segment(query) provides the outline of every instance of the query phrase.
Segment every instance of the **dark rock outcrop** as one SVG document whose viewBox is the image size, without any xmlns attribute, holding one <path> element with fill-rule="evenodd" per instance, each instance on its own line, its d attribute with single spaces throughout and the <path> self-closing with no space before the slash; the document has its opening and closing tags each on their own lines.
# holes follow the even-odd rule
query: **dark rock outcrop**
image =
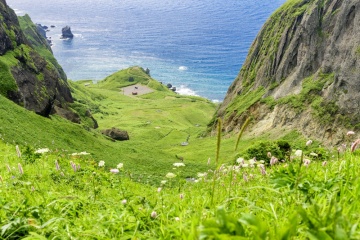
<svg viewBox="0 0 360 240">
<path fill-rule="evenodd" d="M 0 29 L 0 56 L 5 54 L 8 51 L 13 50 L 19 45 L 25 42 L 26 41 L 25 37 L 22 33 L 21 28 L 20 30 L 19 23 L 17 17 L 15 13 L 12 9 L 8 7 L 5 1 L 6 0 L 0 0 L 0 13 L 2 26 L 1 24 Z"/>
<path fill-rule="evenodd" d="M 94 115 L 92 115 L 90 110 L 87 110 L 85 114 L 86 117 L 90 118 L 93 122 L 93 128 L 96 129 L 99 127 L 97 120 L 92 116 Z"/>
<path fill-rule="evenodd" d="M 71 122 L 78 123 L 78 125 L 81 121 L 80 116 L 76 113 L 70 110 L 62 108 L 55 106 L 54 108 L 54 112 L 58 115 L 62 117 L 71 121 Z"/>
<path fill-rule="evenodd" d="M 12 9 L 7 6 L 5 0 L 0 0 L 0 17 L 3 21 L 0 27 L 0 93 L 13 101 L 29 110 L 35 111 L 38 115 L 47 116 L 55 112 L 54 108 L 66 108 L 68 103 L 74 102 L 67 82 L 65 74 L 53 56 L 50 47 L 46 45 L 46 41 L 38 31 L 35 25 L 27 15 L 20 18 L 21 24 Z M 28 40 L 26 36 L 30 36 Z"/>
<path fill-rule="evenodd" d="M 271 129 L 278 128 L 298 129 L 308 137 L 313 137 L 328 143 L 335 144 L 342 140 L 344 129 L 355 128 L 360 120 L 360 0 L 312 0 L 298 0 L 287 2 L 271 16 L 265 24 L 250 48 L 248 56 L 238 76 L 229 88 L 226 96 L 216 115 L 224 120 L 224 131 L 238 131 L 248 116 L 252 115 L 255 119 L 252 131 L 256 129 L 257 133 L 265 132 Z"/>
<path fill-rule="evenodd" d="M 129 136 L 127 131 L 122 130 L 112 127 L 114 128 L 102 130 L 101 133 L 111 138 L 112 139 L 120 141 L 129 140 Z"/>
<path fill-rule="evenodd" d="M 62 28 L 62 34 L 61 38 L 65 39 L 68 38 L 72 39 L 74 36 L 72 32 L 71 31 L 71 30 L 70 26 L 64 26 L 66 27 Z"/>
</svg>

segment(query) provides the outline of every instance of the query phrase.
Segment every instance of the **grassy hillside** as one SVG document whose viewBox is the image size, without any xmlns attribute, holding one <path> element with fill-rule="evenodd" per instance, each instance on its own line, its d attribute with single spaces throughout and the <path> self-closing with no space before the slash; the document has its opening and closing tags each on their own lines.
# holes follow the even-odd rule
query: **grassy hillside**
<svg viewBox="0 0 360 240">
<path fill-rule="evenodd" d="M 86 86 L 88 82 L 71 82 L 73 95 L 76 100 L 72 107 L 79 111 L 89 109 L 97 120 L 99 124 L 99 129 L 93 130 L 84 125 L 73 124 L 54 115 L 50 119 L 41 117 L 14 104 L 5 98 L 0 96 L 0 133 L 6 142 L 36 148 L 65 149 L 68 153 L 88 151 L 96 161 L 105 160 L 108 167 L 115 166 L 119 160 L 127 164 L 129 170 L 136 174 L 148 173 L 153 178 L 157 179 L 169 170 L 168 164 L 178 161 L 176 155 L 183 156 L 187 164 L 194 167 L 189 175 L 196 175 L 197 171 L 203 170 L 209 157 L 214 157 L 215 151 L 210 153 L 205 149 L 200 149 L 202 144 L 196 144 L 195 141 L 202 141 L 199 137 L 205 129 L 206 125 L 212 116 L 216 106 L 207 100 L 199 98 L 180 96 L 166 89 L 141 96 L 131 97 L 122 95 L 117 87 L 111 88 L 109 86 L 116 83 L 109 81 L 105 87 L 102 83 L 94 85 Z M 122 142 L 113 142 L 101 135 L 99 130 L 116 127 L 129 131 L 130 141 Z M 140 68 L 135 68 L 128 71 L 139 75 L 143 73 Z M 147 83 L 152 87 L 160 84 L 149 78 Z M 184 147 L 179 144 L 189 141 L 189 146 Z M 187 149 L 191 149 L 192 154 L 187 153 Z M 215 143 L 211 138 L 209 141 Z"/>
<path fill-rule="evenodd" d="M 218 165 L 216 172 L 211 170 L 215 165 L 213 161 L 203 172 L 198 173 L 191 182 L 183 180 L 194 166 L 168 163 L 161 166 L 171 170 L 154 187 L 147 185 L 148 178 L 146 174 L 134 178 L 125 159 L 118 153 L 117 168 L 110 171 L 100 163 L 96 163 L 90 155 L 69 156 L 63 151 L 36 153 L 22 147 L 16 151 L 15 146 L 0 141 L 0 157 L 3 163 L 0 169 L 0 239 L 7 239 L 190 239 L 356 239 L 360 238 L 359 219 L 359 154 L 343 148 L 338 156 L 323 161 L 309 160 L 310 156 L 302 156 L 293 152 L 291 160 L 284 163 L 278 162 L 266 167 L 259 161 L 239 161 L 234 165 Z"/>
</svg>

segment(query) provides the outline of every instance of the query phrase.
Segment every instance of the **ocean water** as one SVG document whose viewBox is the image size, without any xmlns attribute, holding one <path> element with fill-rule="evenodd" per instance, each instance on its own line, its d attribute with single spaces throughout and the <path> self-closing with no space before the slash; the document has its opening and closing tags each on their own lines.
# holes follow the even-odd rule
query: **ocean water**
<svg viewBox="0 0 360 240">
<path fill-rule="evenodd" d="M 29 14 L 33 22 L 48 26 L 55 25 L 46 35 L 52 39 L 53 44 L 52 48 L 55 56 L 65 71 L 69 79 L 74 80 L 90 79 L 97 81 L 121 69 L 136 65 L 149 69 L 152 77 L 165 83 L 170 83 L 177 87 L 179 93 L 202 96 L 215 101 L 222 101 L 231 82 L 235 79 L 246 57 L 249 47 L 266 20 L 285 0 L 274 0 L 270 1 L 258 0 L 172 0 L 80 0 L 76 1 L 64 0 L 60 1 L 44 0 L 7 0 L 8 5 L 13 8 L 18 15 Z M 75 37 L 71 40 L 60 40 L 62 26 L 70 25 Z"/>
</svg>

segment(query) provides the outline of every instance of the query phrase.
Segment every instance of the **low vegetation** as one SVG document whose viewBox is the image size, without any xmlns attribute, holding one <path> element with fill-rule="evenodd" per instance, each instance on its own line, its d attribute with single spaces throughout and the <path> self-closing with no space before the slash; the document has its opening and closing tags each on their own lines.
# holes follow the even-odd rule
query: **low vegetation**
<svg viewBox="0 0 360 240">
<path fill-rule="evenodd" d="M 315 153 L 304 154 L 313 143 L 309 141 L 303 144 L 304 151 L 292 149 L 289 153 L 289 158 L 281 159 L 269 152 L 264 160 L 239 158 L 230 164 L 217 163 L 211 159 L 203 163 L 207 168 L 190 178 L 187 177 L 193 167 L 185 162 L 168 163 L 168 172 L 159 174 L 162 178 L 154 185 L 149 185 L 149 177 L 146 173 L 135 176 L 120 156 L 115 166 L 109 168 L 107 160 L 97 161 L 87 152 L 72 152 L 60 150 L 22 148 L 0 141 L 0 157 L 4 160 L 0 172 L 0 200 L 2 207 L 0 214 L 0 235 L 2 239 L 157 239 L 358 239 L 360 235 L 358 226 L 359 222 L 359 155 L 353 145 L 351 150 L 345 147 L 334 152 L 328 152 L 330 157 L 324 160 L 318 159 Z M 264 162 L 270 158 L 269 164 Z"/>
</svg>

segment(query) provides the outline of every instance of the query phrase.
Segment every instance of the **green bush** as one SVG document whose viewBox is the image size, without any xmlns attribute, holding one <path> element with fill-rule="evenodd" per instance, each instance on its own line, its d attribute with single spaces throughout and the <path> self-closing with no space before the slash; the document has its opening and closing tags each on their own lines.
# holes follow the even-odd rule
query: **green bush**
<svg viewBox="0 0 360 240">
<path fill-rule="evenodd" d="M 267 156 L 269 151 L 270 152 L 272 156 L 276 157 L 280 160 L 282 159 L 286 159 L 289 154 L 291 150 L 291 146 L 290 145 L 287 141 L 280 140 L 278 141 L 264 141 L 258 142 L 254 145 L 249 148 L 245 151 L 244 157 L 248 159 L 254 158 L 254 157 L 258 160 L 263 160 L 267 163 L 269 163 L 271 159 Z"/>
</svg>

